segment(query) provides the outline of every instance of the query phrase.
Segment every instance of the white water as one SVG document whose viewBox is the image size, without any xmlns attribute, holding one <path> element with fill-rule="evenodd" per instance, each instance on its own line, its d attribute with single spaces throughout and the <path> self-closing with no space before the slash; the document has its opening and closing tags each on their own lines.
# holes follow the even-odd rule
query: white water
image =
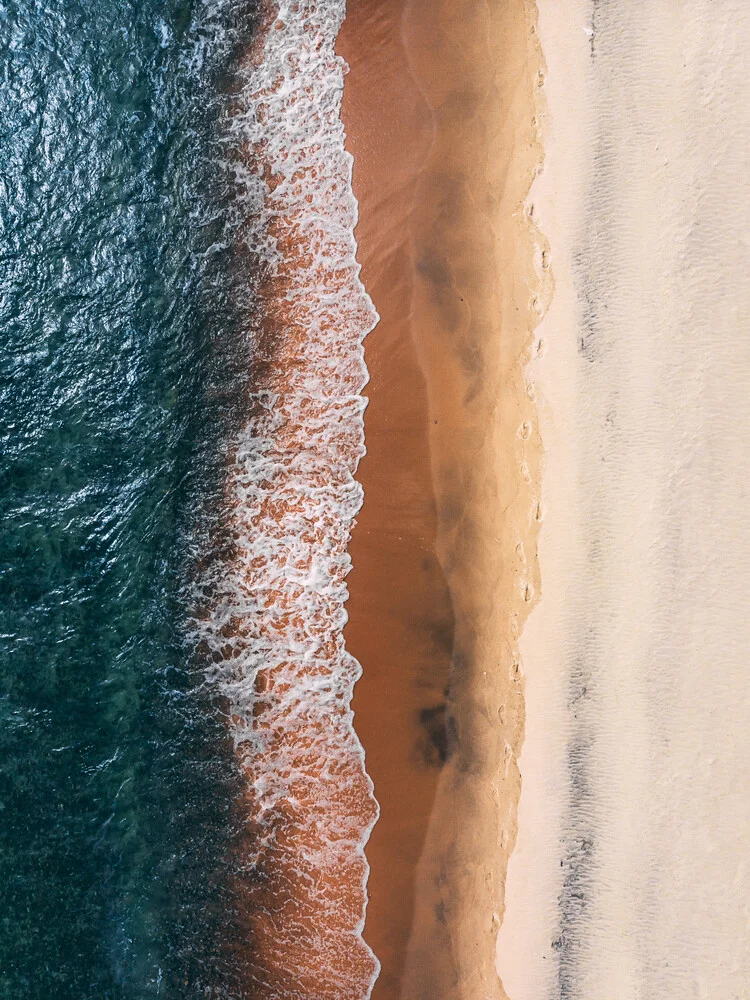
<svg viewBox="0 0 750 1000">
<path fill-rule="evenodd" d="M 248 781 L 248 896 L 255 913 L 252 975 L 270 997 L 362 998 L 368 996 L 379 966 L 362 939 L 367 868 L 363 850 L 377 811 L 349 703 L 361 667 L 343 647 L 349 536 L 363 494 L 354 476 L 364 450 L 362 390 L 367 380 L 362 341 L 378 319 L 359 279 L 354 236 L 357 208 L 351 186 L 352 164 L 339 115 L 345 65 L 333 48 L 344 13 L 344 0 L 283 0 L 248 65 L 231 123 L 229 155 L 245 214 L 243 237 L 263 275 L 247 311 L 254 344 L 254 382 L 247 424 L 230 444 L 227 489 L 233 552 L 200 582 L 210 597 L 210 616 L 198 626 L 215 659 L 208 678 L 228 699 L 233 735 Z"/>
</svg>

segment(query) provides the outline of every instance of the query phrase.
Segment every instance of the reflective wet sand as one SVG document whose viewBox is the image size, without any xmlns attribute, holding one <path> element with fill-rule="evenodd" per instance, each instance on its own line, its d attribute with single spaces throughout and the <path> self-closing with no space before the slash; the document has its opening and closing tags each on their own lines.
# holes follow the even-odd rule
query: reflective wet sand
<svg viewBox="0 0 750 1000">
<path fill-rule="evenodd" d="M 415 870 L 421 855 L 446 748 L 445 709 L 454 633 L 452 602 L 436 550 L 437 518 L 430 458 L 427 386 L 412 333 L 410 315 L 416 279 L 407 221 L 416 196 L 420 169 L 432 140 L 432 117 L 409 71 L 398 25 L 401 3 L 351 3 L 336 47 L 352 66 L 345 82 L 342 116 L 348 133 L 347 147 L 354 155 L 354 185 L 361 202 L 357 232 L 358 255 L 369 292 L 378 298 L 379 324 L 364 346 L 370 376 L 365 426 L 367 452 L 357 474 L 364 488 L 364 503 L 350 545 L 353 567 L 349 580 L 349 622 L 344 632 L 349 650 L 365 665 L 353 698 L 356 730 L 366 748 L 368 772 L 376 785 L 381 814 L 366 849 L 370 867 L 366 938 L 383 965 L 373 996 L 397 997 L 414 913 Z"/>
<path fill-rule="evenodd" d="M 513 843 L 519 785 L 516 760 L 523 732 L 522 670 L 516 640 L 535 598 L 540 445 L 535 420 L 534 391 L 523 375 L 549 276 L 524 201 L 540 156 L 535 117 L 539 62 L 532 8 L 526 4 L 352 2 L 337 45 L 352 68 L 346 79 L 343 111 L 348 147 L 355 155 L 354 188 L 359 202 L 358 251 L 363 280 L 382 318 L 365 345 L 371 377 L 366 425 L 367 456 L 359 470 L 366 498 L 353 539 L 347 643 L 364 668 L 354 699 L 355 721 L 382 811 L 366 850 L 371 868 L 365 937 L 384 965 L 373 997 L 500 997 L 494 965 L 495 938 L 502 914 L 505 864 Z"/>
</svg>

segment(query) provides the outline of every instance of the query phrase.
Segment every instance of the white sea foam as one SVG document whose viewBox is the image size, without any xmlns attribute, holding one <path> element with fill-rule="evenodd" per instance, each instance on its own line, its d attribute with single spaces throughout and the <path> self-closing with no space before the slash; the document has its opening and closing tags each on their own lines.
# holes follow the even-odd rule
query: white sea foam
<svg viewBox="0 0 750 1000">
<path fill-rule="evenodd" d="M 256 927 L 253 981 L 265 983 L 266 995 L 359 998 L 369 995 L 379 966 L 362 939 L 367 868 L 363 850 L 377 811 L 349 706 L 360 667 L 343 646 L 349 535 L 363 495 L 354 475 L 364 449 L 362 390 L 367 380 L 362 341 L 378 317 L 359 279 L 354 234 L 358 210 L 351 188 L 352 157 L 345 151 L 340 109 L 345 64 L 333 50 L 345 9 L 345 0 L 283 0 L 269 16 L 262 43 L 249 57 L 229 126 L 229 158 L 243 211 L 243 240 L 260 275 L 248 313 L 252 327 L 254 382 L 248 401 L 248 421 L 229 445 L 227 493 L 231 555 L 215 562 L 200 582 L 209 613 L 196 625 L 214 660 L 207 678 L 227 698 L 236 747 L 248 779 L 249 891 L 269 918 Z"/>
</svg>

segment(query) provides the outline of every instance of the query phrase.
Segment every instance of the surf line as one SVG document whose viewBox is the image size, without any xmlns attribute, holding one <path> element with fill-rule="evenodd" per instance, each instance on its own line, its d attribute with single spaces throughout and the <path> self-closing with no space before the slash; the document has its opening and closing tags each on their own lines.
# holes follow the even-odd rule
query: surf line
<svg viewBox="0 0 750 1000">
<path fill-rule="evenodd" d="M 247 977 L 261 996 L 369 997 L 379 964 L 362 938 L 368 868 L 363 849 L 378 813 L 349 703 L 361 667 L 343 646 L 350 532 L 363 495 L 354 475 L 364 450 L 363 391 L 367 378 L 362 342 L 379 318 L 360 280 L 354 236 L 358 208 L 351 187 L 352 159 L 345 149 L 340 110 L 345 65 L 333 48 L 345 11 L 345 0 L 283 0 L 263 7 L 259 32 L 241 67 L 228 126 L 228 159 L 243 216 L 237 252 L 254 275 L 242 313 L 253 358 L 246 421 L 229 445 L 226 488 L 228 545 L 224 554 L 209 565 L 200 584 L 211 605 L 198 624 L 211 660 L 207 678 L 224 697 L 237 756 L 246 781 L 243 820 L 245 835 L 238 896 L 247 933 Z"/>
</svg>

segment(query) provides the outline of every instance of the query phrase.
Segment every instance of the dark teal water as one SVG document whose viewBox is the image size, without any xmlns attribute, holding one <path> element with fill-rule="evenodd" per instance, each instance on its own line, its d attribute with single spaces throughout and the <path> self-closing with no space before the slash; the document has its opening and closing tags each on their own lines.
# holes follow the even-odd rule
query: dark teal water
<svg viewBox="0 0 750 1000">
<path fill-rule="evenodd" d="M 191 531 L 210 514 L 220 486 L 218 440 L 231 419 L 238 358 L 228 348 L 225 193 L 216 148 L 227 69 L 248 38 L 248 4 L 166 0 L 0 0 L 0 810 L 0 1000 L 105 1000 L 109 998 L 240 996 L 226 942 L 232 939 L 232 803 L 238 789 L 223 725 L 197 683 L 201 674 L 185 638 Z"/>
</svg>

